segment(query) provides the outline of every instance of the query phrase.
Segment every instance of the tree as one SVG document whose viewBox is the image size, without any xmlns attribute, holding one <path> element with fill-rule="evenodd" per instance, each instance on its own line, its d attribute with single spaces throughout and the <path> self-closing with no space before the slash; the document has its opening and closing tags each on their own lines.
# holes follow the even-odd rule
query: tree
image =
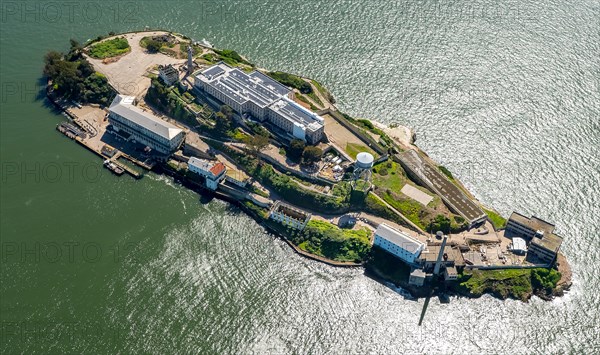
<svg viewBox="0 0 600 355">
<path fill-rule="evenodd" d="M 150 39 L 152 40 L 148 40 L 146 44 L 146 49 L 151 53 L 155 53 L 159 52 L 162 46 L 162 44 L 158 41 L 154 40 Z"/>
<path fill-rule="evenodd" d="M 259 164 L 260 162 L 260 158 L 259 153 L 267 147 L 269 143 L 269 137 L 266 135 L 258 134 L 253 136 L 248 139 L 246 144 L 250 151 L 259 159 Z"/>
<path fill-rule="evenodd" d="M 310 164 L 316 162 L 320 160 L 323 154 L 323 150 L 319 148 L 314 146 L 309 146 L 304 149 L 303 155 L 302 153 L 303 161 L 306 164 Z"/>
<path fill-rule="evenodd" d="M 215 114 L 216 118 L 216 124 L 215 126 L 218 131 L 223 133 L 226 132 L 230 130 L 232 125 L 232 121 L 231 118 L 222 112 L 218 112 Z"/>
<path fill-rule="evenodd" d="M 290 143 L 289 149 L 287 153 L 291 160 L 298 161 L 301 159 L 303 152 L 305 148 L 305 143 L 303 140 L 297 139 L 293 139 Z"/>
<path fill-rule="evenodd" d="M 231 120 L 233 118 L 233 114 L 234 114 L 233 110 L 230 106 L 226 105 L 222 105 L 220 108 L 220 112 L 224 114 L 227 118 Z"/>
</svg>

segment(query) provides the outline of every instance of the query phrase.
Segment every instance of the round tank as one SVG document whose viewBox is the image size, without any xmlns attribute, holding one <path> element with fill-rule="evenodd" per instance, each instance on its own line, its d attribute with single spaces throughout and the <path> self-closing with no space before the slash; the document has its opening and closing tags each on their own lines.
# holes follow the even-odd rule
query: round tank
<svg viewBox="0 0 600 355">
<path fill-rule="evenodd" d="M 370 169 L 372 168 L 374 163 L 374 159 L 373 155 L 367 152 L 362 152 L 357 155 L 356 163 L 355 164 L 357 168 L 366 169 Z"/>
</svg>

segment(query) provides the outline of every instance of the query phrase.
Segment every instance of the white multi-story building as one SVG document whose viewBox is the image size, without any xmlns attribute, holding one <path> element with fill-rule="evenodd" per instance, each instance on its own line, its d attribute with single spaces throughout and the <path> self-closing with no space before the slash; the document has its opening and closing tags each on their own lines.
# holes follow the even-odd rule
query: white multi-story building
<svg viewBox="0 0 600 355">
<path fill-rule="evenodd" d="M 304 140 L 310 144 L 316 144 L 322 139 L 324 132 L 324 119 L 320 116 L 298 104 L 294 100 L 294 92 L 266 75 L 258 71 L 254 71 L 248 74 L 237 68 L 231 67 L 221 62 L 203 71 L 195 77 L 195 86 L 227 105 L 240 114 L 249 114 L 259 121 L 267 121 L 285 132 L 292 137 Z"/>
<path fill-rule="evenodd" d="M 304 229 L 311 218 L 311 214 L 304 212 L 284 203 L 278 201 L 271 207 L 269 218 L 289 227 L 300 230 Z"/>
<path fill-rule="evenodd" d="M 374 244 L 399 258 L 409 264 L 415 264 L 415 261 L 425 248 L 425 244 L 409 235 L 382 222 L 378 227 L 375 233 L 375 237 Z"/>
<path fill-rule="evenodd" d="M 188 169 L 193 172 L 205 178 L 205 183 L 208 188 L 212 190 L 217 190 L 219 184 L 225 177 L 226 173 L 226 169 L 225 165 L 221 162 L 213 162 L 203 159 L 199 159 L 195 157 L 191 157 L 188 161 Z"/>
<path fill-rule="evenodd" d="M 164 154 L 170 154 L 179 148 L 183 140 L 185 135 L 184 131 L 176 126 L 157 117 L 152 113 L 134 105 L 135 97 L 129 96 L 117 95 L 110 105 L 108 118 L 114 130 L 118 132 L 125 132 L 129 140 L 135 141 L 145 145 L 158 152 Z"/>
</svg>

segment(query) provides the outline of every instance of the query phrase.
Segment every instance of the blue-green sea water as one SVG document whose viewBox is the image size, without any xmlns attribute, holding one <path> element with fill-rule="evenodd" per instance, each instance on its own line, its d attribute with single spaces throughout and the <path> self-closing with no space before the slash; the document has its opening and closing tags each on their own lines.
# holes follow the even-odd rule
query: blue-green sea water
<svg viewBox="0 0 600 355">
<path fill-rule="evenodd" d="M 347 354 L 600 353 L 600 242 L 598 237 L 600 210 L 600 4 L 596 0 L 404 1 L 311 0 L 303 1 L 231 0 L 215 1 L 61 1 L 2 1 L 0 44 L 1 99 L 0 103 L 1 213 L 0 347 L 3 353 L 110 353 Z M 82 41 L 113 31 L 141 30 L 147 26 L 180 32 L 199 40 L 205 38 L 219 48 L 234 48 L 262 67 L 293 72 L 320 80 L 335 95 L 340 109 L 354 116 L 407 125 L 417 131 L 418 145 L 461 180 L 485 204 L 507 216 L 514 210 L 553 221 L 564 238 L 563 250 L 572 265 L 574 285 L 566 295 L 549 303 L 534 297 L 529 303 L 485 297 L 475 300 L 453 297 L 449 305 L 431 301 L 423 326 L 417 326 L 423 301 L 406 300 L 397 290 L 365 276 L 362 269 L 337 269 L 302 258 L 234 207 L 219 201 L 208 201 L 165 178 L 151 174 L 138 182 L 126 177 L 117 178 L 101 167 L 101 161 L 54 130 L 61 118 L 38 97 L 43 55 L 50 49 L 67 50 L 69 37 Z"/>
</svg>

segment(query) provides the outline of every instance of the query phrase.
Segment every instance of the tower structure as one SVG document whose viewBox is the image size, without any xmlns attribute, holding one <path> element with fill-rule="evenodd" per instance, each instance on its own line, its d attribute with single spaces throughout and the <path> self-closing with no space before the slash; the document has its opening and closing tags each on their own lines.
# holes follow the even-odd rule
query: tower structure
<svg viewBox="0 0 600 355">
<path fill-rule="evenodd" d="M 190 75 L 191 75 L 194 69 L 193 53 L 193 49 L 191 45 L 188 45 L 187 50 L 188 55 L 187 62 L 187 74 Z"/>
<path fill-rule="evenodd" d="M 367 152 L 362 152 L 357 155 L 356 161 L 354 165 L 354 171 L 353 188 L 367 192 L 371 186 L 371 182 L 372 170 L 374 163 L 374 159 L 373 155 Z"/>
<path fill-rule="evenodd" d="M 444 234 L 442 242 L 438 255 L 434 269 L 434 275 L 438 275 L 440 270 L 441 262 L 442 258 L 444 254 L 445 247 L 447 242 L 447 236 L 445 235 Z"/>
</svg>

